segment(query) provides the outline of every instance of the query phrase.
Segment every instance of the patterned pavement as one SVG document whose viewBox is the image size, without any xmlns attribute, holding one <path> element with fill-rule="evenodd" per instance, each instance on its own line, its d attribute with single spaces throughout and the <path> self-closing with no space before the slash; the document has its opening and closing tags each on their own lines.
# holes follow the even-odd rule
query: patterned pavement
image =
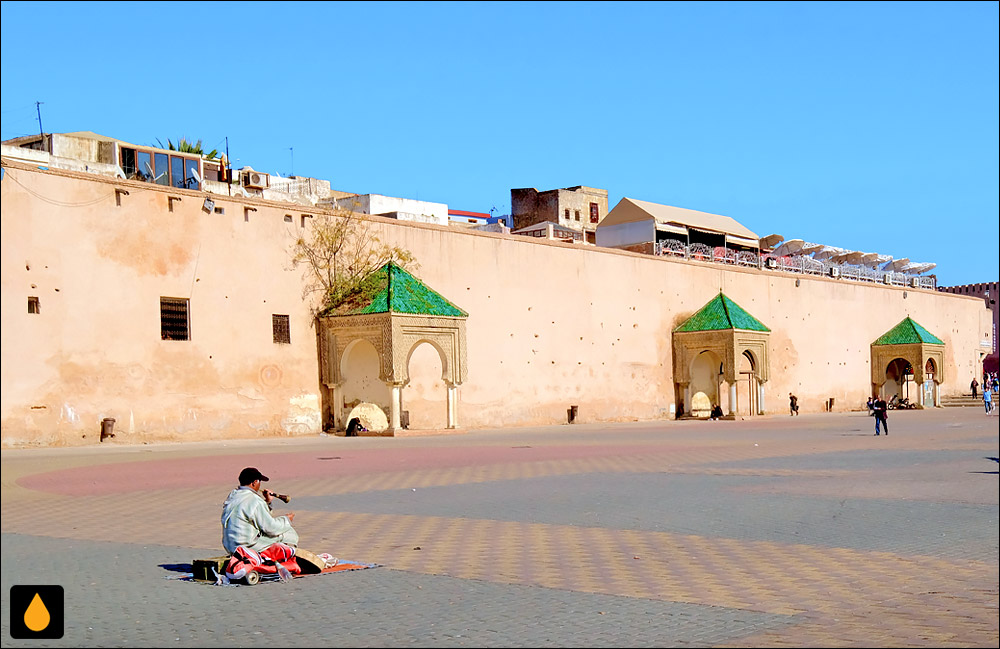
<svg viewBox="0 0 1000 649">
<path fill-rule="evenodd" d="M 797 646 L 997 647 L 998 643 L 998 421 L 971 407 L 895 413 L 890 437 L 872 437 L 869 418 L 861 413 L 758 418 L 731 422 L 668 422 L 564 426 L 394 438 L 320 437 L 139 446 L 117 443 L 87 448 L 2 451 L 3 646 Z M 240 468 L 259 466 L 276 490 L 290 494 L 304 548 L 383 566 L 379 569 L 248 587 L 220 588 L 174 580 L 184 563 L 221 553 L 218 511 Z M 59 583 L 66 589 L 66 633 L 61 640 L 19 640 L 9 637 L 10 585 Z M 238 631 L 222 623 L 234 607 L 261 610 Z"/>
</svg>

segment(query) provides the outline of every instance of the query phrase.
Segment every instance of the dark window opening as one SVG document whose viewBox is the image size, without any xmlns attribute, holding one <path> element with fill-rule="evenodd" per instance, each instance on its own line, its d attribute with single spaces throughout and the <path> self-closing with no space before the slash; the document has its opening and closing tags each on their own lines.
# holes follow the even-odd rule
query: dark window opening
<svg viewBox="0 0 1000 649">
<path fill-rule="evenodd" d="M 40 314 L 40 302 L 38 297 L 29 296 L 27 305 L 29 314 Z"/>
<path fill-rule="evenodd" d="M 599 222 L 599 210 L 598 203 L 590 203 L 590 223 L 595 224 Z"/>
<path fill-rule="evenodd" d="M 580 221 L 580 212 L 579 210 L 575 210 L 575 212 L 574 216 L 576 221 Z"/>
<path fill-rule="evenodd" d="M 122 169 L 127 179 L 135 179 L 137 174 L 136 159 L 136 150 L 122 147 L 120 159 Z"/>
<path fill-rule="evenodd" d="M 289 315 L 272 314 L 273 342 L 277 344 L 290 344 L 290 326 Z"/>
<path fill-rule="evenodd" d="M 160 297 L 161 339 L 166 340 L 190 340 L 189 311 L 189 299 L 176 298 Z"/>
</svg>

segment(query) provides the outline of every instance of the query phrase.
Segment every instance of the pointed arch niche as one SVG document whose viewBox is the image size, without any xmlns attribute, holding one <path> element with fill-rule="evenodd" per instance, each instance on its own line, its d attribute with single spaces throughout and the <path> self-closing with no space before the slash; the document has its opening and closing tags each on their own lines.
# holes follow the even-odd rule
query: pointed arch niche
<svg viewBox="0 0 1000 649">
<path fill-rule="evenodd" d="M 362 297 L 332 313 L 318 318 L 321 378 L 329 406 L 324 408 L 325 419 L 338 431 L 345 430 L 349 405 L 345 400 L 345 386 L 351 373 L 353 350 L 373 348 L 377 358 L 378 388 L 365 387 L 364 379 L 349 386 L 360 395 L 360 400 L 375 403 L 388 411 L 388 429 L 377 434 L 392 436 L 401 430 L 402 395 L 409 382 L 409 362 L 417 346 L 427 343 L 438 353 L 445 394 L 447 428 L 454 429 L 458 424 L 458 387 L 464 382 L 467 362 L 466 331 L 467 314 L 397 265 L 390 263 L 369 276 L 361 293 Z"/>
<path fill-rule="evenodd" d="M 945 346 L 944 342 L 908 317 L 871 343 L 871 364 L 873 393 L 887 399 L 894 395 L 907 398 L 919 408 L 941 406 L 940 384 L 945 380 L 943 375 Z"/>
<path fill-rule="evenodd" d="M 722 405 L 722 394 L 728 394 L 726 417 L 733 418 L 740 413 L 751 415 L 763 414 L 765 410 L 765 385 L 769 378 L 769 329 L 727 297 L 722 292 L 672 332 L 673 369 L 678 399 L 686 416 L 707 417 L 713 405 Z"/>
</svg>

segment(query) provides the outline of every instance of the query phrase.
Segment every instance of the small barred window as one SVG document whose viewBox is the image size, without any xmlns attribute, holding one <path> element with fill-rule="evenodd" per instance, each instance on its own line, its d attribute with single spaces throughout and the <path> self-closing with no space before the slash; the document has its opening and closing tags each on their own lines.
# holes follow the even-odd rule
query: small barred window
<svg viewBox="0 0 1000 649">
<path fill-rule="evenodd" d="M 290 344 L 290 324 L 288 315 L 273 314 L 272 317 L 273 342 L 277 344 Z"/>
<path fill-rule="evenodd" d="M 190 339 L 189 300 L 181 298 L 160 297 L 161 326 L 161 339 L 166 340 L 180 340 L 185 341 Z"/>
</svg>

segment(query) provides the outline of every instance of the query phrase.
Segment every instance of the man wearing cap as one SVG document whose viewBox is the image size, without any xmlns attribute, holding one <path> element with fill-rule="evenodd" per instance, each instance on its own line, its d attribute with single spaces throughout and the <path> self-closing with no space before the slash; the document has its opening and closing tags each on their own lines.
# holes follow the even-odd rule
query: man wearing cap
<svg viewBox="0 0 1000 649">
<path fill-rule="evenodd" d="M 275 543 L 280 542 L 297 547 L 299 538 L 291 524 L 295 513 L 272 517 L 270 504 L 272 497 L 271 491 L 265 490 L 261 494 L 261 482 L 270 480 L 256 468 L 249 467 L 240 472 L 239 479 L 239 487 L 231 492 L 225 502 L 222 509 L 223 545 L 225 550 L 231 554 L 241 545 L 252 550 L 261 551 Z"/>
</svg>

